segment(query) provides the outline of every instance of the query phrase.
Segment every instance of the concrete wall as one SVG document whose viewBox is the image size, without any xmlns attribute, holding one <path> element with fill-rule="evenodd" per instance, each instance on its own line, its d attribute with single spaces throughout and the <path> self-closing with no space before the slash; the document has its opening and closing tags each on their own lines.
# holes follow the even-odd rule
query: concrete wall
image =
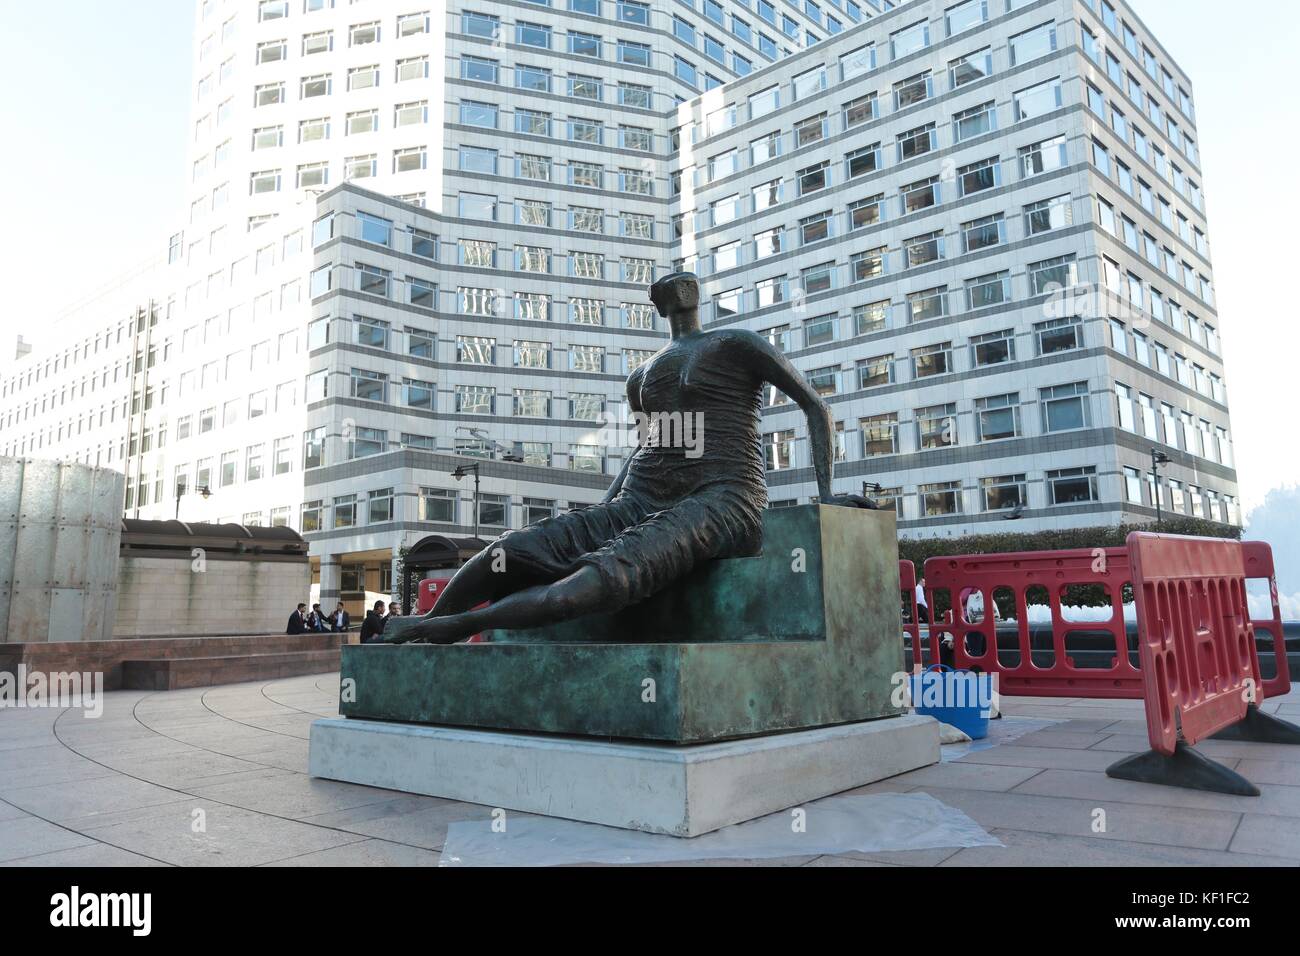
<svg viewBox="0 0 1300 956">
<path fill-rule="evenodd" d="M 0 643 L 28 642 L 35 643 L 109 639 L 113 630 L 125 479 L 122 473 L 72 462 L 0 457 Z"/>
<path fill-rule="evenodd" d="M 308 601 L 312 573 L 305 555 L 300 562 L 207 559 L 203 565 L 196 565 L 187 557 L 122 557 L 120 570 L 117 619 L 111 635 L 115 638 L 274 633 L 283 632 L 290 613 L 299 601 Z"/>
</svg>

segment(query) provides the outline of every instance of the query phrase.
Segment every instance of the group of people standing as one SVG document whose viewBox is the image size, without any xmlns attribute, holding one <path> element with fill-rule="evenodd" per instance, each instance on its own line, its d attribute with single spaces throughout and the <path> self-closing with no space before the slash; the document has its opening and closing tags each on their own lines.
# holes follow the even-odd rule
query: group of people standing
<svg viewBox="0 0 1300 956">
<path fill-rule="evenodd" d="M 310 612 L 305 602 L 300 602 L 289 617 L 285 634 L 324 633 L 344 633 L 350 630 L 351 620 L 343 602 L 339 601 L 334 611 L 326 614 L 319 603 L 312 604 Z M 369 643 L 379 641 L 388 618 L 401 615 L 400 606 L 394 601 L 385 606 L 384 601 L 376 601 L 373 608 L 367 612 L 361 628 L 361 643 Z"/>
</svg>

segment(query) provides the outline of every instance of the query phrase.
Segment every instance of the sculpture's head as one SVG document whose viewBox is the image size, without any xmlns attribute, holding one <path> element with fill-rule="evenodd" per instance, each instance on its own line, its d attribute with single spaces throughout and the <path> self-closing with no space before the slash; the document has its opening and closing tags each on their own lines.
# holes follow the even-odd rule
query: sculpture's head
<svg viewBox="0 0 1300 956">
<path fill-rule="evenodd" d="M 680 312 L 698 309 L 700 295 L 697 277 L 691 272 L 678 272 L 661 277 L 650 288 L 650 298 L 661 316 L 668 318 Z"/>
</svg>

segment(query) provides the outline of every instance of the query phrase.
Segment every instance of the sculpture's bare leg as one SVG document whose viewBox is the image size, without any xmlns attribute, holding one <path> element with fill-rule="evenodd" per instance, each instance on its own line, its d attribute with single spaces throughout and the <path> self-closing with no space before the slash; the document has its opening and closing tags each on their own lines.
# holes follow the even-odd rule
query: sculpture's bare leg
<svg viewBox="0 0 1300 956">
<path fill-rule="evenodd" d="M 467 610 L 436 617 L 426 617 L 419 623 L 396 632 L 388 643 L 403 643 L 416 640 L 440 644 L 450 644 L 483 630 L 538 627 L 556 623 L 598 611 L 612 611 L 618 609 L 598 572 L 589 565 L 554 583 L 529 587 L 506 596 L 487 607 L 476 610 Z"/>
<path fill-rule="evenodd" d="M 518 574 L 513 574 L 508 570 L 494 570 L 495 556 L 495 546 L 490 546 L 477 554 L 458 569 L 433 608 L 423 617 L 428 618 L 442 617 L 463 612 L 485 601 L 494 601 L 533 582 L 522 580 Z"/>
</svg>

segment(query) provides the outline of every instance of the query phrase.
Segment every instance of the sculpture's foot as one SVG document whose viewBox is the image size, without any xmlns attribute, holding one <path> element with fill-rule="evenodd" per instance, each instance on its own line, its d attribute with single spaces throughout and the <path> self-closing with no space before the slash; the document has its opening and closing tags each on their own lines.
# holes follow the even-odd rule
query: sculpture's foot
<svg viewBox="0 0 1300 956">
<path fill-rule="evenodd" d="M 426 617 L 392 632 L 383 634 L 383 643 L 400 644 L 415 642 L 438 644 L 451 644 L 466 637 L 462 627 L 455 627 L 453 615 L 442 617 Z"/>
</svg>

